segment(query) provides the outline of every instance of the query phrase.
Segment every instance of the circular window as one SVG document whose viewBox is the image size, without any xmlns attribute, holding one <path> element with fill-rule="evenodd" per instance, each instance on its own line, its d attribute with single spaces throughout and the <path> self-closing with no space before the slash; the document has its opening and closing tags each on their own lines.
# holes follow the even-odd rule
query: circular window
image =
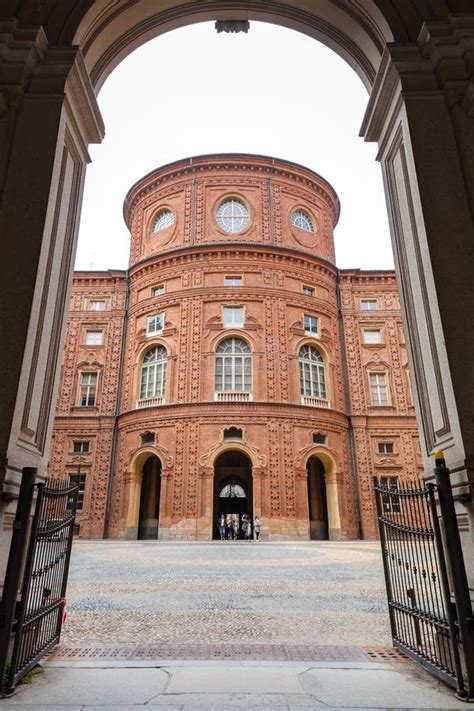
<svg viewBox="0 0 474 711">
<path fill-rule="evenodd" d="M 174 215 L 172 211 L 168 209 L 162 209 L 157 215 L 152 223 L 151 232 L 155 233 L 165 229 L 170 226 L 174 223 Z"/>
<path fill-rule="evenodd" d="M 290 218 L 291 224 L 297 228 L 311 233 L 315 233 L 315 228 L 311 219 L 307 213 L 302 210 L 297 210 L 292 213 Z"/>
<path fill-rule="evenodd" d="M 249 223 L 249 211 L 241 200 L 231 199 L 225 201 L 219 205 L 216 214 L 217 223 L 225 232 L 235 234 L 243 231 Z"/>
</svg>

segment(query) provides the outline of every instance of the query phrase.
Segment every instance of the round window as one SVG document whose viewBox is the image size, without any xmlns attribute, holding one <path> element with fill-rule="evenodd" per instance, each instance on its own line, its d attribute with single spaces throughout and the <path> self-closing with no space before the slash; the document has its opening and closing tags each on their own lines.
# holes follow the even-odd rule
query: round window
<svg viewBox="0 0 474 711">
<path fill-rule="evenodd" d="M 307 213 L 302 210 L 297 210 L 292 213 L 290 218 L 291 224 L 297 228 L 311 233 L 315 233 L 315 228 L 313 223 L 311 219 Z"/>
<path fill-rule="evenodd" d="M 151 231 L 153 233 L 155 233 L 165 229 L 170 226 L 174 223 L 174 214 L 171 210 L 167 209 L 162 209 L 156 216 L 152 224 Z"/>
<path fill-rule="evenodd" d="M 216 219 L 219 226 L 222 229 L 226 232 L 235 234 L 243 231 L 249 223 L 249 212 L 244 203 L 236 199 L 231 199 L 223 202 L 219 205 L 216 214 Z"/>
</svg>

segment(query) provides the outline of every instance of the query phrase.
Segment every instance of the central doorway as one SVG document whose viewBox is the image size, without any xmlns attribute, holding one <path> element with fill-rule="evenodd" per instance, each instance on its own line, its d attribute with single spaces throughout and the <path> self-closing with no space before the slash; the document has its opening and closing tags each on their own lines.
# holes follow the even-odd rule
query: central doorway
<svg viewBox="0 0 474 711">
<path fill-rule="evenodd" d="M 226 451 L 215 462 L 214 474 L 213 539 L 219 539 L 218 521 L 222 513 L 226 518 L 226 524 L 234 523 L 237 539 L 243 538 L 241 523 L 242 517 L 245 513 L 253 520 L 253 494 L 252 465 L 250 459 L 243 453 L 239 451 Z"/>
<path fill-rule="evenodd" d="M 155 455 L 151 455 L 143 465 L 140 498 L 138 529 L 138 540 L 154 539 L 158 539 L 161 484 L 161 460 Z"/>
</svg>

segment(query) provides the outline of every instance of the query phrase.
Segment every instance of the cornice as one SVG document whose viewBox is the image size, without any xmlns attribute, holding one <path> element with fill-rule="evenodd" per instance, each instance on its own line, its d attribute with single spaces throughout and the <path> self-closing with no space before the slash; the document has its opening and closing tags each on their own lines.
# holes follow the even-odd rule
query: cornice
<svg viewBox="0 0 474 711">
<path fill-rule="evenodd" d="M 161 254 L 148 257 L 130 266 L 129 272 L 131 281 L 136 278 L 140 269 L 156 265 L 168 266 L 174 263 L 190 262 L 192 257 L 194 263 L 210 259 L 212 257 L 218 258 L 223 257 L 243 258 L 247 257 L 260 260 L 264 259 L 273 260 L 285 260 L 303 264 L 307 268 L 305 261 L 311 264 L 311 268 L 318 267 L 320 271 L 335 279 L 337 274 L 337 267 L 323 258 L 305 251 L 294 248 L 272 244 L 241 242 L 221 242 L 217 243 L 201 243 L 190 246 L 177 247 Z"/>
<path fill-rule="evenodd" d="M 340 216 L 340 203 L 336 192 L 330 183 L 319 174 L 306 167 L 293 162 L 268 156 L 237 153 L 235 154 L 211 154 L 196 156 L 176 161 L 158 168 L 144 176 L 131 187 L 124 200 L 123 213 L 125 222 L 130 229 L 130 216 L 141 200 L 147 197 L 159 187 L 184 176 L 188 179 L 194 179 L 200 175 L 206 176 L 219 171 L 223 175 L 232 170 L 237 170 L 249 176 L 270 175 L 291 180 L 300 185 L 306 186 L 324 199 L 333 213 L 334 227 Z"/>
</svg>

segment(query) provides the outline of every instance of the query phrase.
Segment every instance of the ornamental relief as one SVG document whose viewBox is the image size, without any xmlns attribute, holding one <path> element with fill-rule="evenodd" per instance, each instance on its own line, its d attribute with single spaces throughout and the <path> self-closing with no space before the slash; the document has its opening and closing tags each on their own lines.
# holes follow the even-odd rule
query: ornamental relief
<svg viewBox="0 0 474 711">
<path fill-rule="evenodd" d="M 213 455 L 220 449 L 228 445 L 242 445 L 244 449 L 250 452 L 257 461 L 258 467 L 263 468 L 267 466 L 267 459 L 260 449 L 248 441 L 245 432 L 245 427 L 241 427 L 242 431 L 242 439 L 233 441 L 224 441 L 224 431 L 228 428 L 225 426 L 220 428 L 219 439 L 212 444 L 199 458 L 199 465 L 203 468 L 208 468 L 213 466 L 214 457 Z"/>
<path fill-rule="evenodd" d="M 150 452 L 150 454 L 156 454 L 161 460 L 164 469 L 173 469 L 174 460 L 169 451 L 164 445 L 155 442 L 148 444 L 140 444 L 140 446 L 128 450 L 127 455 L 127 459 L 130 465 L 141 452 Z"/>
</svg>

